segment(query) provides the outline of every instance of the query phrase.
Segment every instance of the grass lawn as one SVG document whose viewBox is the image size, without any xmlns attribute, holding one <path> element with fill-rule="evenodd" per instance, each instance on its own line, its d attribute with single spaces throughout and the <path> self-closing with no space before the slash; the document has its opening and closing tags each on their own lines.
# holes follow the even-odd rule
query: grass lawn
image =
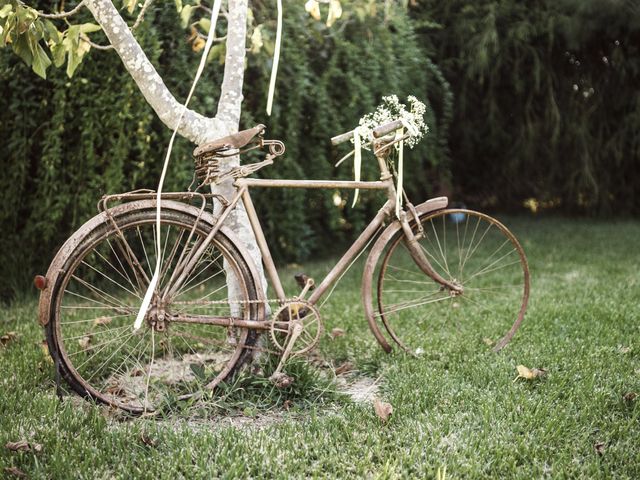
<svg viewBox="0 0 640 480">
<path fill-rule="evenodd" d="M 452 336 L 446 341 L 430 342 L 428 327 L 424 331 L 424 354 L 417 358 L 398 352 L 387 355 L 377 345 L 363 317 L 360 295 L 360 269 L 356 264 L 322 310 L 327 330 L 342 328 L 346 334 L 333 340 L 326 334 L 320 345 L 320 354 L 334 366 L 351 360 L 359 374 L 380 381 L 379 397 L 393 405 L 393 416 L 383 425 L 369 403 L 357 403 L 335 392 L 336 387 L 314 368 L 298 362 L 290 367 L 299 379 L 288 389 L 276 390 L 260 377 L 246 377 L 199 407 L 162 418 L 125 418 L 68 394 L 61 403 L 55 395 L 54 370 L 39 345 L 44 335 L 36 321 L 36 299 L 21 301 L 0 311 L 0 335 L 14 330 L 18 336 L 0 349 L 0 476 L 11 476 L 7 468 L 15 467 L 32 478 L 287 478 L 312 477 L 435 478 L 438 469 L 446 468 L 446 478 L 640 478 L 640 395 L 640 357 L 640 222 L 602 222 L 521 218 L 505 220 L 526 248 L 532 275 L 532 292 L 529 310 L 521 328 L 507 348 L 498 354 Z M 544 379 L 514 381 L 517 364 L 547 369 Z M 40 451 L 13 452 L 3 446 L 22 439 L 41 446 Z M 306 270 L 318 280 L 330 265 L 318 262 Z"/>
</svg>

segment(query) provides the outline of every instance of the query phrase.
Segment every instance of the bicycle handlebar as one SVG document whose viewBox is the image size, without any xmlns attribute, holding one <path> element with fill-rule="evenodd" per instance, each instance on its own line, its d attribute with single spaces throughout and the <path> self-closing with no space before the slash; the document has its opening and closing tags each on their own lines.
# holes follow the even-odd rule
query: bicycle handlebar
<svg viewBox="0 0 640 480">
<path fill-rule="evenodd" d="M 332 145 L 337 145 L 342 143 L 352 138 L 353 136 L 354 131 L 350 131 L 333 137 L 332 136 L 331 141 Z"/>
<path fill-rule="evenodd" d="M 388 134 L 398 129 L 403 125 L 401 120 L 396 120 L 394 121 L 380 125 L 373 130 L 373 137 L 378 138 Z M 332 145 L 337 145 L 349 140 L 353 138 L 354 130 L 332 137 L 331 140 Z"/>
<path fill-rule="evenodd" d="M 377 127 L 373 130 L 373 134 L 374 138 L 378 138 L 382 136 L 386 135 L 400 128 L 403 124 L 401 120 L 397 120 L 381 125 Z"/>
</svg>

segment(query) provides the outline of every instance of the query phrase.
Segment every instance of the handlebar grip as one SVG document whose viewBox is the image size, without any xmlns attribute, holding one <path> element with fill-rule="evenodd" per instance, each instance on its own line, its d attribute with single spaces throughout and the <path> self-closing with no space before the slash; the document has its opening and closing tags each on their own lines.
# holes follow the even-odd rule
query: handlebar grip
<svg viewBox="0 0 640 480">
<path fill-rule="evenodd" d="M 331 141 L 332 145 L 337 145 L 353 138 L 353 131 L 350 131 L 333 137 L 332 136 Z"/>
<path fill-rule="evenodd" d="M 377 127 L 373 130 L 373 134 L 374 138 L 378 138 L 382 136 L 386 135 L 398 129 L 403 125 L 401 120 L 396 120 Z"/>
</svg>

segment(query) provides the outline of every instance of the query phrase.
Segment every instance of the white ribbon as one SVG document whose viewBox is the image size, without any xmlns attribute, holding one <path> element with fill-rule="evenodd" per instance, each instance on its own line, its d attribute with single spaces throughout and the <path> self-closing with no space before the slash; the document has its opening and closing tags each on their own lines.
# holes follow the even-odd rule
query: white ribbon
<svg viewBox="0 0 640 480">
<path fill-rule="evenodd" d="M 359 129 L 361 127 L 356 127 L 353 132 L 354 138 L 354 179 L 357 183 L 361 178 L 361 165 L 362 161 L 361 150 L 361 135 Z M 354 194 L 352 208 L 355 207 L 359 194 L 359 189 L 356 188 Z"/>
<path fill-rule="evenodd" d="M 398 145 L 397 143 L 398 155 L 397 182 L 396 189 L 396 202 L 395 209 L 396 217 L 400 219 L 400 211 L 402 203 L 403 185 L 403 161 L 404 139 L 402 138 L 404 135 L 404 128 L 401 128 L 396 131 L 396 139 L 400 138 Z"/>
<path fill-rule="evenodd" d="M 396 189 L 396 217 L 400 217 L 400 210 L 402 205 L 403 187 L 403 161 L 404 139 L 402 138 L 404 135 L 404 129 L 406 128 L 410 136 L 414 136 L 419 133 L 417 127 L 412 123 L 405 119 L 401 119 L 403 127 L 396 131 L 396 139 L 402 139 L 397 143 L 398 155 L 397 182 Z"/>
<path fill-rule="evenodd" d="M 281 40 L 282 32 L 282 0 L 277 0 L 277 27 L 273 61 L 268 93 L 266 112 L 269 117 L 272 111 L 273 101 L 275 90 L 275 86 L 280 55 Z"/>
<path fill-rule="evenodd" d="M 162 256 L 160 223 L 161 211 L 161 197 L 163 186 L 169 163 L 174 141 L 183 118 L 196 87 L 205 67 L 207 57 L 212 45 L 218 16 L 222 0 L 215 0 L 213 6 L 209 32 L 198 68 L 188 96 L 184 104 L 170 140 L 163 167 L 157 191 L 156 220 L 156 261 L 155 270 L 153 276 L 145 294 L 141 306 L 134 323 L 133 329 L 137 330 L 141 328 L 144 319 L 146 315 L 158 282 L 160 273 Z"/>
</svg>

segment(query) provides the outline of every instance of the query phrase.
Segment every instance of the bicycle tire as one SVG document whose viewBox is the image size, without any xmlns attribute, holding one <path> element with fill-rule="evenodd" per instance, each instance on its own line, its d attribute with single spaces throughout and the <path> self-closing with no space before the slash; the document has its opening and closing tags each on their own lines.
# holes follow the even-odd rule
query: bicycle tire
<svg viewBox="0 0 640 480">
<path fill-rule="evenodd" d="M 429 344 L 452 335 L 462 335 L 466 340 L 491 346 L 494 351 L 499 351 L 509 343 L 522 323 L 527 308 L 530 288 L 530 273 L 524 250 L 514 235 L 499 221 L 485 214 L 465 209 L 446 209 L 420 215 L 423 236 L 418 242 L 435 271 L 446 279 L 462 286 L 464 290 L 461 295 L 456 295 L 427 276 L 415 263 L 403 241 L 404 235 L 401 230 L 389 240 L 386 246 L 373 261 L 379 264 L 376 277 L 375 298 L 367 294 L 374 320 L 382 324 L 386 332 L 396 344 L 406 351 L 414 353 L 426 350 Z M 417 224 L 412 222 L 413 233 L 420 233 Z M 429 326 L 430 335 L 425 337 L 425 325 Z"/>
<path fill-rule="evenodd" d="M 149 314 L 137 334 L 131 328 L 155 265 L 155 202 L 139 202 L 139 206 L 121 211 L 111 219 L 104 213 L 95 217 L 71 237 L 67 245 L 76 245 L 71 249 L 63 247 L 52 264 L 61 266 L 47 275 L 52 289 L 48 305 L 40 311 L 48 315 L 46 331 L 49 350 L 62 376 L 76 393 L 135 414 L 156 410 L 177 400 L 189 398 L 232 378 L 249 359 L 257 338 L 257 331 L 245 328 L 171 323 L 168 319 L 161 332 L 157 323 L 152 327 Z M 189 273 L 182 288 L 162 306 L 170 318 L 169 312 L 219 314 L 219 311 L 239 313 L 246 319 L 256 319 L 260 314 L 256 283 L 248 262 L 231 239 L 220 230 L 214 237 L 201 260 Z M 172 273 L 191 249 L 211 231 L 212 224 L 201 217 L 194 207 L 171 208 L 172 201 L 160 211 L 164 266 L 156 292 L 167 286 Z M 229 275 L 237 280 L 236 303 L 224 302 L 230 292 Z"/>
</svg>

